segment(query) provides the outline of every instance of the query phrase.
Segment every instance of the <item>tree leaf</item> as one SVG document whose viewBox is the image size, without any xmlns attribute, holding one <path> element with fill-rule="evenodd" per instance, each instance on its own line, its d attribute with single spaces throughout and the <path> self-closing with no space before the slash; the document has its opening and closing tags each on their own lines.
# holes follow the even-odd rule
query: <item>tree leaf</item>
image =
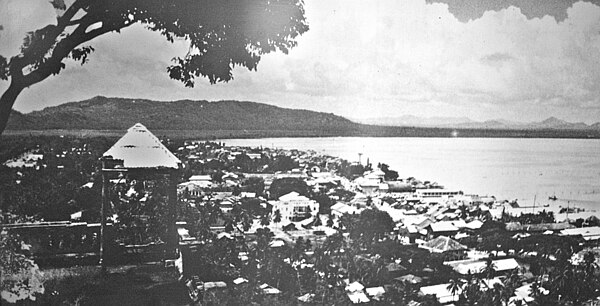
<svg viewBox="0 0 600 306">
<path fill-rule="evenodd" d="M 0 80 L 7 80 L 9 75 L 9 70 L 8 63 L 6 58 L 0 55 Z"/>
</svg>

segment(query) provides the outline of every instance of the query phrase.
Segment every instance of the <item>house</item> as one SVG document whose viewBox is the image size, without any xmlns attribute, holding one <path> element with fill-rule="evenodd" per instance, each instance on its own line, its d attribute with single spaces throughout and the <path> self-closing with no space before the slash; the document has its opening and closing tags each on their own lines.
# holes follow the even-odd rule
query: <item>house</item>
<svg viewBox="0 0 600 306">
<path fill-rule="evenodd" d="M 281 291 L 280 290 L 265 283 L 265 284 L 260 285 L 259 288 L 260 289 L 262 290 L 264 294 L 269 295 L 276 295 L 281 293 Z"/>
<path fill-rule="evenodd" d="M 190 177 L 188 181 L 193 183 L 203 188 L 207 188 L 212 186 L 212 179 L 210 175 L 194 175 Z"/>
<path fill-rule="evenodd" d="M 431 238 L 441 236 L 453 236 L 457 234 L 459 230 L 453 223 L 452 221 L 441 221 L 439 222 L 431 223 L 427 228 L 428 234 Z"/>
<path fill-rule="evenodd" d="M 440 236 L 436 238 L 429 241 L 422 245 L 423 248 L 430 250 L 430 252 L 438 253 L 451 252 L 461 252 L 466 251 L 467 247 L 452 239 L 448 237 L 444 236 Z"/>
<path fill-rule="evenodd" d="M 512 302 L 516 305 L 515 301 L 522 301 L 526 303 L 529 303 L 535 300 L 534 299 L 531 295 L 532 295 L 532 291 L 531 284 L 526 284 L 522 286 L 517 288 L 516 288 L 514 293 L 515 295 L 509 300 Z M 539 291 L 544 295 L 550 294 L 548 290 L 542 287 L 539 287 Z"/>
<path fill-rule="evenodd" d="M 364 178 L 368 180 L 377 181 L 375 182 L 381 183 L 384 181 L 385 175 L 385 171 L 384 173 L 381 169 L 377 169 L 373 171 L 364 175 Z"/>
<path fill-rule="evenodd" d="M 223 213 L 227 213 L 231 211 L 236 203 L 235 199 L 231 198 L 226 198 L 220 201 L 219 203 L 219 207 Z"/>
<path fill-rule="evenodd" d="M 599 226 L 595 226 L 593 227 L 573 228 L 569 229 L 565 229 L 560 232 L 561 235 L 568 236 L 577 236 L 581 235 L 585 240 L 596 240 L 600 239 L 600 228 Z"/>
<path fill-rule="evenodd" d="M 483 225 L 483 222 L 479 220 L 474 220 L 466 224 L 466 227 L 471 230 L 476 230 L 480 229 Z"/>
<path fill-rule="evenodd" d="M 339 185 L 339 182 L 330 177 L 325 177 L 321 176 L 314 179 L 308 182 L 309 185 L 313 185 L 315 189 L 317 189 L 323 191 L 334 188 L 335 187 Z"/>
<path fill-rule="evenodd" d="M 408 269 L 405 267 L 395 262 L 393 262 L 388 264 L 387 264 L 385 268 L 386 269 L 389 276 L 392 277 L 398 277 L 404 274 Z"/>
<path fill-rule="evenodd" d="M 423 278 L 416 276 L 412 274 L 408 274 L 406 275 L 394 278 L 394 280 L 404 284 L 408 283 L 409 284 L 417 284 L 422 282 L 423 280 Z"/>
<path fill-rule="evenodd" d="M 381 183 L 379 181 L 366 178 L 360 178 L 355 181 L 365 195 L 372 195 L 376 194 L 379 190 L 380 186 Z"/>
<path fill-rule="evenodd" d="M 384 296 L 386 292 L 384 287 L 380 286 L 376 287 L 366 288 L 365 290 L 367 295 L 373 299 L 378 300 L 379 300 Z"/>
<path fill-rule="evenodd" d="M 302 196 L 296 192 L 291 192 L 282 196 L 276 201 L 272 201 L 273 207 L 273 212 L 278 211 L 280 212 L 282 221 L 294 222 L 303 220 L 312 216 L 313 217 L 317 215 L 319 210 L 319 203 L 304 196 Z"/>
<path fill-rule="evenodd" d="M 38 161 L 42 161 L 44 159 L 44 155 L 39 153 L 27 152 L 18 158 L 10 160 L 8 160 L 3 164 L 7 167 L 12 168 L 32 168 L 37 166 Z"/>
<path fill-rule="evenodd" d="M 187 194 L 189 197 L 194 198 L 198 198 L 202 197 L 203 193 L 202 187 L 194 182 L 183 182 L 185 183 L 178 184 L 178 194 Z"/>
<path fill-rule="evenodd" d="M 537 232 L 541 233 L 547 231 L 560 231 L 568 229 L 574 228 L 575 226 L 567 222 L 557 223 L 550 223 L 528 224 L 522 224 L 518 222 L 511 222 L 506 224 L 505 229 L 512 232 Z"/>
<path fill-rule="evenodd" d="M 446 262 L 443 264 L 450 266 L 457 272 L 463 275 L 480 273 L 486 266 L 487 264 L 486 260 L 460 260 L 458 261 L 452 261 Z M 518 269 L 520 266 L 517 261 L 513 258 L 509 258 L 505 259 L 493 260 L 492 263 L 496 272 L 504 272 L 516 269 Z"/>
<path fill-rule="evenodd" d="M 307 293 L 299 297 L 297 297 L 297 300 L 303 303 L 312 303 L 314 299 L 315 295 L 316 294 L 311 293 Z"/>
<path fill-rule="evenodd" d="M 349 299 L 350 299 L 352 303 L 357 304 L 362 303 L 366 303 L 370 302 L 369 298 L 367 296 L 364 292 L 360 291 L 356 291 L 358 292 L 348 292 L 347 295 Z"/>
<path fill-rule="evenodd" d="M 246 153 L 247 156 L 252 160 L 261 159 L 262 157 L 263 156 L 259 153 Z"/>
<path fill-rule="evenodd" d="M 255 192 L 241 192 L 240 194 L 240 198 L 256 198 L 256 196 L 257 196 Z"/>
<path fill-rule="evenodd" d="M 442 204 L 446 203 L 450 200 L 458 198 L 462 196 L 463 192 L 458 190 L 434 189 L 417 189 L 412 197 L 419 200 L 424 203 L 431 204 L 437 203 Z"/>
<path fill-rule="evenodd" d="M 349 284 L 344 288 L 347 293 L 348 298 L 355 304 L 362 303 L 366 303 L 370 301 L 366 294 L 363 291 L 365 287 L 360 283 L 355 281 L 355 282 Z"/>
<path fill-rule="evenodd" d="M 453 302 L 457 302 L 459 300 L 459 296 L 462 291 L 460 288 L 453 294 L 448 288 L 450 287 L 450 283 L 441 284 L 421 287 L 419 290 L 419 295 L 425 296 L 426 295 L 433 295 L 437 298 L 439 303 L 444 304 L 448 304 Z"/>
<path fill-rule="evenodd" d="M 357 214 L 361 212 L 363 210 L 347 204 L 346 203 L 338 202 L 330 207 L 332 215 L 338 218 L 345 214 Z"/>
</svg>

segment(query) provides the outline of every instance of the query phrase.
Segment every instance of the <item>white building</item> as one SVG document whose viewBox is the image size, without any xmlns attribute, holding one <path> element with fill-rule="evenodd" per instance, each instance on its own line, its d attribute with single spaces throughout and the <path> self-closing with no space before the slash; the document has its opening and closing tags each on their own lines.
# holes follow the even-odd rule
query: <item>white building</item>
<svg viewBox="0 0 600 306">
<path fill-rule="evenodd" d="M 441 204 L 446 204 L 447 202 L 461 198 L 464 192 L 458 190 L 436 189 L 417 189 L 414 194 L 409 197 L 407 201 L 419 201 L 423 203 L 430 204 L 436 203 Z"/>
<path fill-rule="evenodd" d="M 273 201 L 273 212 L 280 210 L 282 222 L 288 221 L 289 222 L 296 222 L 307 218 L 317 216 L 319 209 L 319 203 L 304 196 L 299 195 L 297 192 L 291 192 L 280 197 L 278 201 Z"/>
<path fill-rule="evenodd" d="M 435 295 L 439 303 L 444 304 L 452 303 L 453 302 L 457 302 L 462 291 L 460 288 L 453 294 L 448 288 L 451 283 L 446 283 L 442 284 L 421 287 L 419 290 L 419 295 L 423 296 L 426 295 Z"/>
<path fill-rule="evenodd" d="M 360 208 L 360 209 L 342 202 L 338 202 L 330 207 L 331 211 L 331 213 L 334 217 L 339 218 L 343 215 L 346 214 L 360 214 L 364 209 Z"/>
<path fill-rule="evenodd" d="M 193 183 L 196 185 L 201 187 L 202 188 L 207 188 L 212 186 L 212 179 L 210 175 L 194 175 L 189 178 L 189 182 Z"/>
<path fill-rule="evenodd" d="M 43 154 L 28 152 L 17 158 L 9 160 L 8 160 L 3 164 L 7 167 L 12 168 L 32 168 L 37 166 L 38 161 L 43 160 L 44 156 Z"/>
<path fill-rule="evenodd" d="M 189 181 L 191 182 L 186 182 L 178 184 L 178 193 L 181 194 L 187 193 L 190 197 L 200 198 L 203 194 L 202 186 L 193 182 Z"/>
</svg>

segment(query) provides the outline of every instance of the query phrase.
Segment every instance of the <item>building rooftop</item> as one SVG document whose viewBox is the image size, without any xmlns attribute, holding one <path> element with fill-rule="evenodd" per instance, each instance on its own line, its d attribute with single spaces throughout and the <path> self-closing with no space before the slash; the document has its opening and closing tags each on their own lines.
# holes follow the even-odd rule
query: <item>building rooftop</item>
<svg viewBox="0 0 600 306">
<path fill-rule="evenodd" d="M 562 235 L 569 236 L 576 236 L 580 235 L 586 240 L 593 240 L 600 239 L 600 227 L 596 226 L 592 227 L 574 228 L 569 229 L 565 229 L 560 232 Z"/>
<path fill-rule="evenodd" d="M 122 162 L 122 167 L 127 169 L 148 168 L 180 169 L 181 161 L 162 144 L 158 138 L 149 131 L 146 127 L 139 123 L 129 128 L 126 134 L 122 137 L 107 151 L 102 156 L 103 159 L 112 159 Z"/>
<path fill-rule="evenodd" d="M 309 198 L 305 197 L 294 191 L 291 192 L 286 194 L 279 197 L 279 201 L 285 202 L 290 201 L 306 201 L 310 200 Z"/>
<path fill-rule="evenodd" d="M 466 250 L 467 247 L 452 239 L 448 237 L 444 236 L 440 236 L 436 238 L 429 241 L 422 246 L 426 248 L 431 250 L 435 252 L 442 252 L 453 251 Z"/>
<path fill-rule="evenodd" d="M 419 291 L 420 295 L 435 295 L 439 302 L 443 304 L 449 303 L 451 302 L 455 302 L 459 300 L 459 296 L 462 290 L 461 291 L 460 287 L 454 295 L 448 288 L 451 283 L 444 283 L 446 284 L 441 284 L 429 286 L 421 287 Z"/>
<path fill-rule="evenodd" d="M 435 232 L 447 232 L 458 231 L 458 228 L 450 221 L 439 221 L 441 222 L 432 223 L 428 226 L 430 226 L 432 231 Z"/>
</svg>

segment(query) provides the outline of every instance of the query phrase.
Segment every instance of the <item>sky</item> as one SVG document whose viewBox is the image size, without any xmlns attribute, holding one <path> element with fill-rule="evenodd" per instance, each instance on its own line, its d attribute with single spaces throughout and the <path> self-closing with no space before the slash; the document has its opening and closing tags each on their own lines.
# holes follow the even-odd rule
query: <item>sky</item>
<svg viewBox="0 0 600 306">
<path fill-rule="evenodd" d="M 165 101 L 184 99 L 217 101 L 231 99 L 266 103 L 283 107 L 317 110 L 353 118 L 397 117 L 405 115 L 428 117 L 468 117 L 475 120 L 505 119 L 515 121 L 540 121 L 551 116 L 574 122 L 600 122 L 600 8 L 599 3 L 562 0 L 485 0 L 469 2 L 461 0 L 304 0 L 310 30 L 298 39 L 298 46 L 287 55 L 280 53 L 265 55 L 254 72 L 241 67 L 234 70 L 234 81 L 212 85 L 205 79 L 197 79 L 195 88 L 185 88 L 182 83 L 169 79 L 166 68 L 174 57 L 185 55 L 189 49 L 183 39 L 171 44 L 158 34 L 136 25 L 117 33 L 101 36 L 90 44 L 96 49 L 85 66 L 66 60 L 67 67 L 63 72 L 25 90 L 18 98 L 15 109 L 24 113 L 67 102 L 84 100 L 96 96 L 142 98 Z M 0 0 L 0 54 L 7 57 L 17 54 L 25 32 L 55 22 L 54 9 L 44 0 Z M 1 92 L 9 83 L 0 81 Z"/>
</svg>

